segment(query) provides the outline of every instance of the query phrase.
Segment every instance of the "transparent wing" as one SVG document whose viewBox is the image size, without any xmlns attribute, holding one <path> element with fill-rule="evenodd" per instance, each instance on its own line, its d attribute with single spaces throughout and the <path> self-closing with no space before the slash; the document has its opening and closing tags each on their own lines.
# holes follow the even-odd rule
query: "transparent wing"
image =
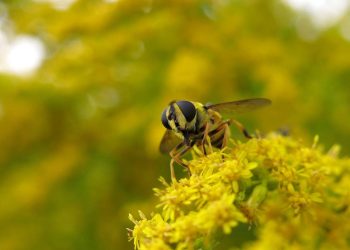
<svg viewBox="0 0 350 250">
<path fill-rule="evenodd" d="M 216 104 L 210 105 L 206 105 L 205 107 L 219 112 L 220 113 L 229 115 L 231 114 L 235 114 L 242 113 L 254 110 L 271 104 L 271 100 L 264 98 L 256 98 L 254 99 L 248 99 L 235 101 Z"/>
<path fill-rule="evenodd" d="M 173 149 L 180 143 L 183 141 L 171 130 L 166 130 L 166 131 L 164 134 L 160 143 L 159 149 L 161 153 L 165 154 L 170 152 Z"/>
</svg>

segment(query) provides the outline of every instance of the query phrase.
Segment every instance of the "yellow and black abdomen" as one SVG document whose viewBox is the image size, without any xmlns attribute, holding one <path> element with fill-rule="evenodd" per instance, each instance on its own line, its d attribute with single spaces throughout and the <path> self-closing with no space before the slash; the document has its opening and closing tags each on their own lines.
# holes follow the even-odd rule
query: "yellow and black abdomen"
<svg viewBox="0 0 350 250">
<path fill-rule="evenodd" d="M 210 138 L 210 141 L 212 146 L 220 149 L 226 146 L 230 133 L 230 130 L 227 121 L 223 121 L 221 114 L 215 111 L 209 109 L 208 112 L 210 127 L 208 134 Z"/>
<path fill-rule="evenodd" d="M 212 146 L 220 149 L 226 146 L 226 140 L 228 139 L 228 135 L 229 131 L 226 127 L 222 127 L 221 129 L 212 131 L 213 132 L 209 132 L 209 135 L 211 143 Z"/>
</svg>

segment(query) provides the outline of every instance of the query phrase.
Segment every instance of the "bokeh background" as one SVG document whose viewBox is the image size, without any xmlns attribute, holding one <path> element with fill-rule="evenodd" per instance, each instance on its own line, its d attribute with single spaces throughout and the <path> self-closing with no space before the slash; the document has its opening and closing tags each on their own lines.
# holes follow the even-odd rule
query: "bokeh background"
<svg viewBox="0 0 350 250">
<path fill-rule="evenodd" d="M 254 97 L 267 97 L 273 101 L 273 105 L 263 110 L 237 117 L 251 132 L 257 129 L 262 133 L 282 129 L 310 144 L 317 133 L 326 150 L 335 143 L 342 145 L 342 155 L 350 155 L 350 3 L 346 0 L 167 0 L 63 0 L 1 0 L 0 8 L 0 250 L 47 249 L 133 249 L 132 243 L 127 242 L 126 227 L 133 227 L 128 218 L 128 212 L 136 213 L 139 208 L 146 213 L 151 211 L 154 203 L 151 187 L 160 186 L 157 180 L 160 175 L 169 178 L 168 157 L 158 154 L 158 143 L 164 131 L 160 122 L 160 113 L 171 99 L 186 99 L 211 103 Z M 243 139 L 236 130 L 232 129 L 235 138 Z"/>
</svg>

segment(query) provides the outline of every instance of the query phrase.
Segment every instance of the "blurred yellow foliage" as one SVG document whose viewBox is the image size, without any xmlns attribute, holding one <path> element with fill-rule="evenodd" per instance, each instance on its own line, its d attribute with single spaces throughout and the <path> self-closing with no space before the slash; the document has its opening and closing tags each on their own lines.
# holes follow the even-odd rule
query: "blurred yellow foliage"
<svg viewBox="0 0 350 250">
<path fill-rule="evenodd" d="M 173 1 L 145 0 L 122 0 L 116 1 L 77 0 L 68 7 L 62 9 L 63 1 L 3 0 L 0 4 L 0 42 L 15 39 L 17 35 L 30 35 L 41 40 L 45 48 L 45 56 L 40 68 L 31 74 L 20 76 L 0 73 L 0 189 L 3 199 L 0 205 L 0 249 L 13 250 L 36 249 L 132 249 L 125 237 L 125 229 L 129 224 L 126 215 L 130 210 L 136 212 L 140 203 L 146 212 L 151 210 L 148 200 L 158 175 L 167 175 L 169 157 L 158 154 L 158 143 L 164 131 L 160 121 L 160 114 L 169 102 L 175 99 L 187 99 L 204 103 L 214 103 L 246 98 L 263 97 L 271 99 L 273 104 L 269 109 L 237 117 L 252 132 L 257 129 L 261 132 L 281 129 L 311 142 L 313 134 L 319 134 L 326 147 L 339 142 L 345 155 L 350 153 L 350 125 L 348 113 L 350 106 L 349 42 L 338 29 L 346 24 L 348 14 L 333 27 L 318 32 L 311 41 L 299 35 L 298 25 L 313 27 L 307 17 L 291 10 L 280 0 L 228 1 L 198 0 Z M 303 194 L 293 196 L 297 207 L 309 199 Z M 297 173 L 287 171 L 275 174 L 293 179 Z M 227 239 L 221 246 L 229 245 L 234 239 Z M 236 130 L 232 130 L 233 138 L 240 138 Z M 338 184 L 346 186 L 345 180 Z"/>
<path fill-rule="evenodd" d="M 208 75 L 207 75 L 211 67 L 206 57 L 204 57 L 189 50 L 184 50 L 177 53 L 172 63 L 169 68 L 169 72 L 166 80 L 168 90 L 172 93 L 176 93 L 177 97 L 176 99 L 182 98 L 183 99 L 194 98 L 198 99 L 206 93 L 208 92 L 209 82 Z M 202 86 L 199 89 L 198 86 Z"/>
</svg>

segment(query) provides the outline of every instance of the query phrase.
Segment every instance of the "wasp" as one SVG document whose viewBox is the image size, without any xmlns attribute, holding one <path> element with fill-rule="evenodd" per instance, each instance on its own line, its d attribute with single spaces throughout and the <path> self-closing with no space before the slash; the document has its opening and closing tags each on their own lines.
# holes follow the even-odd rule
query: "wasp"
<svg viewBox="0 0 350 250">
<path fill-rule="evenodd" d="M 171 177 L 176 180 L 174 169 L 174 162 L 186 168 L 190 176 L 191 174 L 190 169 L 186 163 L 181 160 L 181 157 L 195 145 L 202 149 L 203 153 L 207 154 L 205 147 L 206 143 L 216 148 L 221 149 L 227 145 L 230 135 L 230 130 L 229 126 L 233 124 L 241 131 L 246 138 L 252 138 L 242 124 L 233 118 L 224 120 L 222 115 L 228 115 L 233 116 L 235 114 L 253 110 L 270 104 L 271 100 L 264 98 L 256 98 L 213 104 L 205 104 L 186 100 L 172 101 L 164 110 L 160 119 L 166 130 L 161 140 L 159 149 L 161 153 L 169 153 L 172 159 L 170 163 Z"/>
</svg>

